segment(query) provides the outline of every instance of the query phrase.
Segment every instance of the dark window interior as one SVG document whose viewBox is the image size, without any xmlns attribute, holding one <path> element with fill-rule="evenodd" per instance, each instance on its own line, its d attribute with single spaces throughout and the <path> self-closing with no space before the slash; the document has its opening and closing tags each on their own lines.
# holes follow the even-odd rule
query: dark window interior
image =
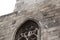
<svg viewBox="0 0 60 40">
<path fill-rule="evenodd" d="M 15 40 L 37 40 L 38 31 L 39 27 L 37 23 L 35 21 L 31 20 L 28 20 L 24 22 L 18 29 L 15 36 Z"/>
</svg>

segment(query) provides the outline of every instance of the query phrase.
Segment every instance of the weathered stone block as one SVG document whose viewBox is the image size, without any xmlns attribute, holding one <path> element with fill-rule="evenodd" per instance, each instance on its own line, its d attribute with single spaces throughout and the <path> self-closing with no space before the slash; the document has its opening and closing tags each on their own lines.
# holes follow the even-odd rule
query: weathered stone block
<svg viewBox="0 0 60 40">
<path fill-rule="evenodd" d="M 6 15 L 0 17 L 0 40 L 25 40 L 25 38 L 28 39 L 32 40 L 33 38 L 34 40 L 60 40 L 60 25 L 59 24 L 60 24 L 60 0 L 17 0 L 16 4 L 15 9 L 13 13 Z M 37 29 L 35 28 L 36 25 L 34 24 L 36 22 L 38 26 L 38 31 L 36 31 Z M 27 33 L 28 35 L 27 36 L 24 34 L 26 31 L 25 30 L 27 30 L 28 29 L 29 31 L 27 31 Z M 34 23 L 32 24 L 32 22 L 28 22 L 28 23 L 26 23 L 29 20 L 33 21 Z M 29 30 L 28 28 L 30 27 L 31 28 L 34 29 L 34 30 L 31 31 L 31 30 Z M 16 39 L 16 37 L 15 37 L 17 34 L 19 34 L 19 36 L 17 36 L 18 39 Z M 23 33 L 23 31 L 20 30 L 24 29 L 24 33 Z M 30 35 L 34 34 L 33 36 Z M 25 26 L 23 26 L 23 23 Z M 24 37 L 21 37 L 21 35 Z M 34 39 L 36 37 L 37 39 Z M 24 38 L 24 39 L 21 39 L 21 38 Z M 31 23 L 30 25 L 29 23 Z M 27 28 L 27 29 L 24 28 Z M 19 31 L 18 31 L 19 28 Z M 28 26 L 26 27 L 26 26 Z M 35 33 L 37 33 L 35 34 Z M 36 35 L 34 36 L 34 35 Z M 31 38 L 32 37 L 32 39 Z M 24 23 L 25 23 L 25 24 Z M 27 25 L 28 24 L 28 25 Z M 23 27 L 23 28 L 22 28 Z M 22 29 L 21 28 L 22 28 Z M 35 29 L 34 29 L 35 28 Z M 36 29 L 36 30 L 35 30 Z M 20 31 L 20 32 L 19 31 Z M 22 33 L 22 34 L 21 34 Z M 37 34 L 37 35 L 36 34 Z M 25 38 L 24 38 L 25 37 Z"/>
</svg>

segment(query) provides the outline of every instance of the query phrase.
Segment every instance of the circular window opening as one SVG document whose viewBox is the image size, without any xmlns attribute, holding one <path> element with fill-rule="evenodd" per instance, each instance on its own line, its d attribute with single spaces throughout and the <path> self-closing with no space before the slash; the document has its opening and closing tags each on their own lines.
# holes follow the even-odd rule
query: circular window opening
<svg viewBox="0 0 60 40">
<path fill-rule="evenodd" d="M 15 36 L 15 40 L 38 40 L 38 35 L 39 27 L 37 23 L 35 21 L 31 20 L 28 20 L 24 22 L 20 27 L 19 29 L 18 27 L 18 29 Z"/>
</svg>

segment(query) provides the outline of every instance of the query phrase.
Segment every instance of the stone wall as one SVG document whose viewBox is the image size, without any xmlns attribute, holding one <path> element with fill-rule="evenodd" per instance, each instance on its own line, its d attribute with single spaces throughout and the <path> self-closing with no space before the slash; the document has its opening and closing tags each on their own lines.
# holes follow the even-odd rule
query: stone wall
<svg viewBox="0 0 60 40">
<path fill-rule="evenodd" d="M 40 25 L 41 31 L 41 40 L 60 40 L 60 0 L 41 0 L 43 1 L 39 0 L 17 0 L 14 12 L 10 14 L 6 15 L 0 17 L 0 40 L 14 40 L 14 37 L 16 32 L 18 28 L 18 26 L 19 28 L 21 24 L 25 21 L 30 18 L 35 19 L 37 20 L 39 25 Z"/>
</svg>

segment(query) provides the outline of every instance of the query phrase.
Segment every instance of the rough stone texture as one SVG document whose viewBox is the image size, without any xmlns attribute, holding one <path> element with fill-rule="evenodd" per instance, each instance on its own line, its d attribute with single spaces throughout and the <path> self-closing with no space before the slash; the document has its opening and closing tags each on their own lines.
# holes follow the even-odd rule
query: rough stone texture
<svg viewBox="0 0 60 40">
<path fill-rule="evenodd" d="M 25 21 L 30 18 L 35 19 L 37 20 L 40 26 L 41 30 L 41 40 L 60 40 L 60 0 L 17 0 L 14 12 L 11 14 L 5 15 L 0 17 L 0 40 L 14 40 L 14 36 L 16 32 L 18 27 L 20 27 L 21 24 Z"/>
</svg>

